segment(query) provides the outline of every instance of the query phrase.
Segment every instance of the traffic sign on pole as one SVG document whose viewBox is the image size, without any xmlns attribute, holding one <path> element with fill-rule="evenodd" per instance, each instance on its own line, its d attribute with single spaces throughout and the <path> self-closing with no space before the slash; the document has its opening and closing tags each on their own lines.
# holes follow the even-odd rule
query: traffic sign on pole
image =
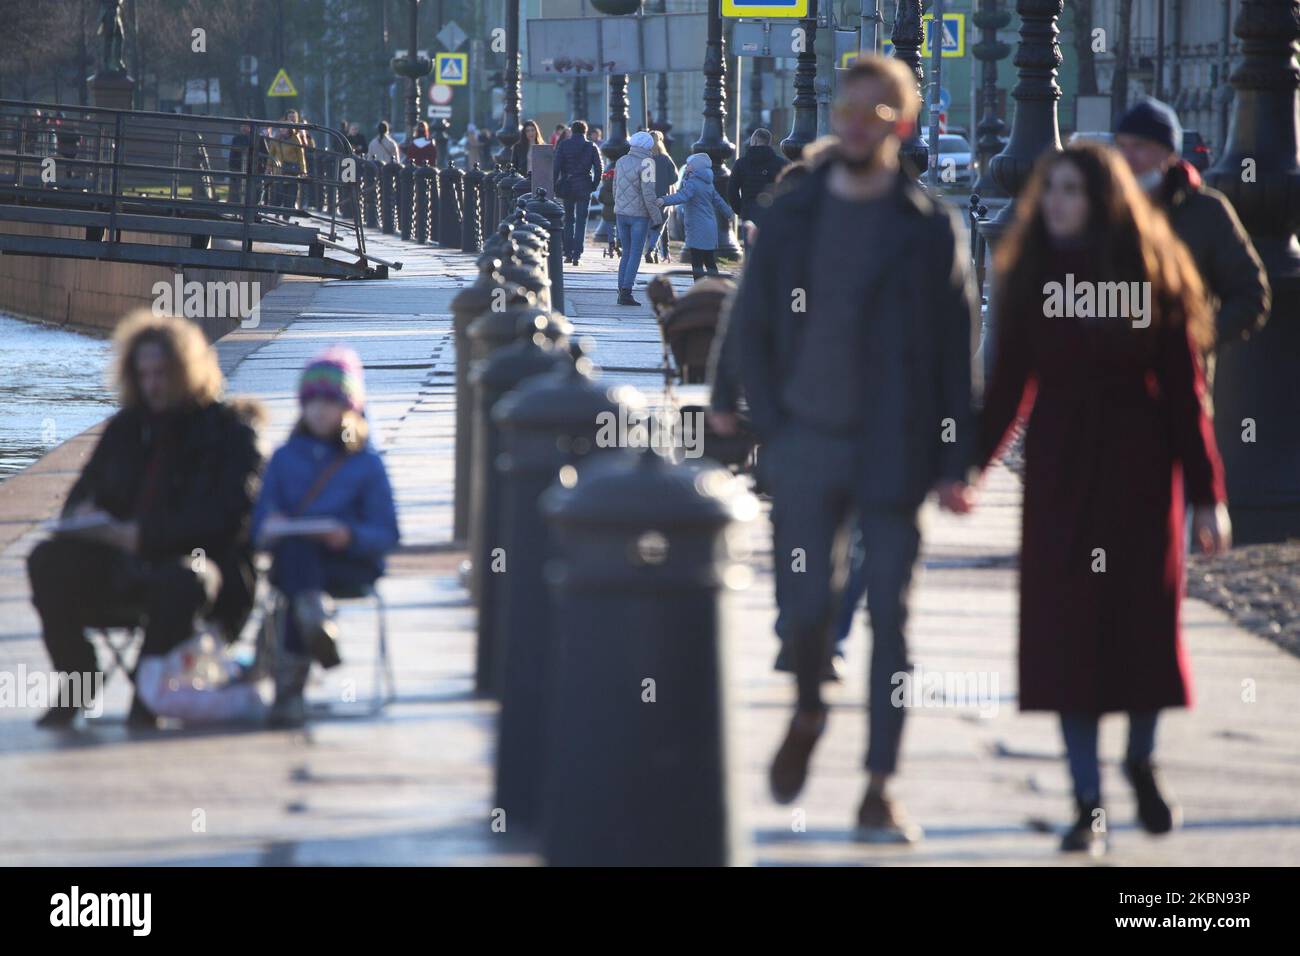
<svg viewBox="0 0 1300 956">
<path fill-rule="evenodd" d="M 299 94 L 283 67 L 277 73 L 267 93 L 267 97 L 295 97 Z"/>
<path fill-rule="evenodd" d="M 468 53 L 438 52 L 436 56 L 435 67 L 435 83 L 447 85 L 467 85 L 468 69 Z"/>
<path fill-rule="evenodd" d="M 774 18 L 809 18 L 809 0 L 721 0 L 721 12 L 724 17 Z"/>
<path fill-rule="evenodd" d="M 966 15 L 962 13 L 944 13 L 944 39 L 942 53 L 943 58 L 960 58 L 966 56 Z M 932 16 L 927 14 L 923 18 L 924 30 L 921 56 L 928 58 L 931 54 L 930 41 Z M 883 51 L 886 56 L 893 55 L 893 44 L 888 40 L 883 43 Z"/>
</svg>

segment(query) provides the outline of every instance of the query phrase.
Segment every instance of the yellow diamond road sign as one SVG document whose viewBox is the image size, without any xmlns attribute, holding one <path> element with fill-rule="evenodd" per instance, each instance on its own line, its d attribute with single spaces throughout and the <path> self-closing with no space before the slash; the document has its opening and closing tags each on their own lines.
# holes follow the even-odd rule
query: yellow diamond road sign
<svg viewBox="0 0 1300 956">
<path fill-rule="evenodd" d="M 435 83 L 447 85 L 467 85 L 468 63 L 468 53 L 437 52 L 436 57 Z"/>
<path fill-rule="evenodd" d="M 291 81 L 285 69 L 281 68 L 276 75 L 267 93 L 268 97 L 295 97 L 299 94 Z"/>
</svg>

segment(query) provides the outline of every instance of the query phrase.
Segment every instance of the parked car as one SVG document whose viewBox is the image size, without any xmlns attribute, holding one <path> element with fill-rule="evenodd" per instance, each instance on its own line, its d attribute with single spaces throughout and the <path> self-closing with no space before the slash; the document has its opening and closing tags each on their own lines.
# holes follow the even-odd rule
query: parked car
<svg viewBox="0 0 1300 956">
<path fill-rule="evenodd" d="M 1182 148 L 1182 158 L 1186 160 L 1199 171 L 1204 172 L 1212 163 L 1212 154 L 1210 148 L 1198 131 L 1193 129 L 1185 129 L 1183 133 Z"/>
<path fill-rule="evenodd" d="M 971 145 L 967 139 L 959 134 L 940 134 L 938 147 L 939 155 L 939 178 L 946 186 L 970 186 L 974 183 L 975 163 Z"/>
<path fill-rule="evenodd" d="M 1071 134 L 1066 145 L 1072 145 L 1082 142 L 1090 142 L 1105 146 L 1114 146 L 1114 134 L 1106 131 L 1079 131 Z"/>
</svg>

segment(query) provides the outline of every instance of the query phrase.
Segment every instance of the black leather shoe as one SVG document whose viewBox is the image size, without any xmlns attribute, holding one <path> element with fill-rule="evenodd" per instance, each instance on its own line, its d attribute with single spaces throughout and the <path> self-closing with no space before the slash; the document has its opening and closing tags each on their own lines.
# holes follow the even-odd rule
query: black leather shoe
<svg viewBox="0 0 1300 956">
<path fill-rule="evenodd" d="M 1154 765 L 1149 761 L 1136 762 L 1125 760 L 1123 769 L 1135 792 L 1139 822 L 1147 833 L 1155 835 L 1168 833 L 1181 821 L 1181 810 L 1176 804 L 1172 805 L 1166 800 L 1161 791 L 1159 778 Z"/>
<path fill-rule="evenodd" d="M 617 302 L 618 305 L 627 306 L 639 306 L 641 303 L 634 298 L 630 290 L 621 290 Z"/>
<path fill-rule="evenodd" d="M 137 694 L 133 698 L 127 719 L 128 726 L 134 729 L 157 729 L 159 720 L 157 715 L 144 705 Z"/>
<path fill-rule="evenodd" d="M 792 719 L 786 736 L 773 759 L 769 773 L 769 782 L 772 795 L 775 801 L 782 804 L 789 804 L 799 795 L 805 783 L 811 755 L 826 725 L 827 709 L 823 708 L 819 711 L 798 711 Z"/>
<path fill-rule="evenodd" d="M 836 649 L 825 666 L 821 679 L 823 683 L 831 682 L 836 683 L 841 682 L 843 678 L 844 656 L 842 652 Z M 791 653 L 787 644 L 783 643 L 774 663 L 774 671 L 793 674 L 795 670 Z"/>
<path fill-rule="evenodd" d="M 71 706 L 51 706 L 36 722 L 36 726 L 43 729 L 58 730 L 64 730 L 71 729 L 76 722 L 81 711 L 79 707 Z"/>
<path fill-rule="evenodd" d="M 1061 852 L 1069 853 L 1082 852 L 1094 857 L 1101 857 L 1108 849 L 1105 821 L 1105 812 L 1098 800 L 1076 801 L 1077 811 L 1076 820 L 1064 835 L 1060 847 Z"/>
</svg>

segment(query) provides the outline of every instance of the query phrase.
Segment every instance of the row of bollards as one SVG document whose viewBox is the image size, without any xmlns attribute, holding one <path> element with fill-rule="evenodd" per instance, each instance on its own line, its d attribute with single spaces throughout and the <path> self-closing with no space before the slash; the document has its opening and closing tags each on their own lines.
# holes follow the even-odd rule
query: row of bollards
<svg viewBox="0 0 1300 956">
<path fill-rule="evenodd" d="M 500 701 L 492 827 L 558 865 L 721 865 L 742 861 L 727 767 L 725 687 L 718 607 L 721 587 L 733 583 L 726 532 L 733 519 L 752 514 L 756 505 L 724 468 L 681 464 L 629 437 L 628 422 L 645 419 L 645 406 L 635 391 L 604 388 L 564 316 L 563 207 L 509 167 L 415 171 L 393 177 L 384 166 L 363 170 L 363 212 L 369 217 L 372 181 L 376 218 L 416 240 L 478 254 L 478 278 L 451 301 L 456 352 L 454 537 L 467 543 L 466 582 L 478 610 L 474 681 L 477 694 Z"/>
</svg>

